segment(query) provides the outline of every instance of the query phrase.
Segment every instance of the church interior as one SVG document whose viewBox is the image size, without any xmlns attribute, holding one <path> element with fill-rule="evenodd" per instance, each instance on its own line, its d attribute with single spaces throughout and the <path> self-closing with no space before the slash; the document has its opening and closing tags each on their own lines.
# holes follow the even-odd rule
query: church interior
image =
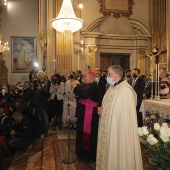
<svg viewBox="0 0 170 170">
<path fill-rule="evenodd" d="M 3 85 L 8 86 L 8 91 L 14 91 L 20 83 L 30 81 L 30 72 L 33 77 L 35 72 L 43 71 L 50 82 L 52 82 L 52 75 L 59 74 L 67 79 L 73 72 L 79 71 L 83 74 L 89 70 L 95 73 L 96 68 L 100 68 L 101 74 L 111 66 L 118 65 L 122 67 L 124 74 L 127 69 L 132 73 L 135 68 L 140 69 L 140 74 L 146 80 L 150 75 L 152 82 L 149 98 L 143 98 L 140 109 L 141 115 L 149 109 L 155 113 L 159 112 L 159 121 L 165 123 L 170 129 L 170 79 L 169 82 L 168 91 L 162 99 L 159 89 L 160 83 L 160 72 L 166 73 L 168 80 L 170 76 L 170 22 L 170 0 L 78 0 L 0 0 L 0 93 L 3 94 Z M 76 135 L 76 128 L 67 126 L 62 127 L 58 124 L 56 128 L 52 127 L 52 122 L 49 122 L 49 128 L 47 134 L 43 137 L 33 142 L 30 147 L 23 150 L 16 151 L 12 158 L 5 160 L 1 154 L 0 161 L 0 170 L 38 170 L 42 169 L 47 170 L 64 170 L 68 169 L 87 170 L 91 170 L 96 169 L 94 162 L 87 161 L 83 161 L 76 159 L 74 163 L 64 163 L 63 159 L 66 155 L 76 158 L 74 151 Z M 70 2 L 76 17 L 67 22 L 73 22 L 74 31 L 67 25 L 68 28 L 64 30 L 66 22 L 62 20 L 58 26 L 55 22 L 64 19 L 69 20 L 69 16 L 62 15 L 59 19 L 64 3 Z M 145 150 L 145 140 L 139 139 L 141 144 L 143 167 L 144 170 L 155 170 L 158 168 L 151 166 L 149 160 L 149 155 Z M 2 148 L 5 138 L 0 132 L 0 152 L 2 152 Z M 3 115 L 2 108 L 0 107 L 0 123 L 2 124 L 1 115 Z M 2 105 L 2 99 L 0 99 L 0 106 Z M 69 107 L 67 104 L 63 107 Z M 145 88 L 147 84 L 145 80 Z M 146 101 L 151 98 L 149 102 Z"/>
</svg>

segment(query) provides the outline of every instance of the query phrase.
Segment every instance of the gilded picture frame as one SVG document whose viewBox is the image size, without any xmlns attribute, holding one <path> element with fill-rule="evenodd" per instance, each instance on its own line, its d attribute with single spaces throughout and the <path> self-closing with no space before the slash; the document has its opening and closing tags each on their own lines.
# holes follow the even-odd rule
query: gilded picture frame
<svg viewBox="0 0 170 170">
<path fill-rule="evenodd" d="M 116 18 L 123 17 L 128 17 L 133 14 L 132 9 L 132 5 L 133 7 L 134 1 L 132 0 L 96 0 L 98 1 L 100 5 L 100 9 L 99 11 L 105 16 L 112 16 Z"/>
<path fill-rule="evenodd" d="M 35 61 L 37 60 L 37 55 L 36 57 L 37 52 L 36 43 L 36 38 L 34 37 L 26 37 L 12 36 L 11 39 L 11 53 L 12 63 L 11 61 L 12 66 L 11 66 L 13 74 L 14 73 L 29 73 L 31 70 L 33 66 Z"/>
</svg>

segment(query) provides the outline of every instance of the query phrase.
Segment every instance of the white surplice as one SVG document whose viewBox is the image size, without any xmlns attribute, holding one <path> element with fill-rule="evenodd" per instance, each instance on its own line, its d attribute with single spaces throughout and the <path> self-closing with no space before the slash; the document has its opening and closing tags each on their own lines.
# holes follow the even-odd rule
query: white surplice
<svg viewBox="0 0 170 170">
<path fill-rule="evenodd" d="M 137 124 L 136 105 L 137 100 L 136 98 L 136 94 L 132 87 L 125 81 L 116 86 L 111 86 L 107 91 L 104 97 L 102 104 L 103 110 L 99 122 L 98 142 L 97 153 L 96 166 L 96 170 L 142 170 L 143 168 L 142 162 L 140 145 L 137 128 L 138 128 Z"/>
</svg>

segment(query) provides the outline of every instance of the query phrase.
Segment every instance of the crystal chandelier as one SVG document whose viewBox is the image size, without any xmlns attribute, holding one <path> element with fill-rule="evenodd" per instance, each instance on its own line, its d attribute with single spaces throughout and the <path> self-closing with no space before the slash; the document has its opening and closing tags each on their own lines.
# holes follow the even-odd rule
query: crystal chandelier
<svg viewBox="0 0 170 170">
<path fill-rule="evenodd" d="M 75 32 L 82 28 L 82 25 L 83 21 L 79 18 L 77 18 L 74 12 L 72 5 L 71 0 L 63 0 L 63 3 L 59 13 L 57 17 L 52 20 L 52 27 L 56 29 L 57 31 L 62 32 L 68 34 Z"/>
<path fill-rule="evenodd" d="M 7 5 L 8 4 L 8 0 L 4 0 L 4 5 Z"/>
<path fill-rule="evenodd" d="M 8 42 L 7 42 L 3 45 L 0 39 L 0 58 L 2 58 L 9 53 L 9 49 Z M 1 34 L 0 36 L 1 38 Z"/>
</svg>

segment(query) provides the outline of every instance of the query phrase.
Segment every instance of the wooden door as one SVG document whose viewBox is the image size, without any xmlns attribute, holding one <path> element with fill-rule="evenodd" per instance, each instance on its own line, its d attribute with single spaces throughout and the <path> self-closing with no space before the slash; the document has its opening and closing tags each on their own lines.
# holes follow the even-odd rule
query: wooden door
<svg viewBox="0 0 170 170">
<path fill-rule="evenodd" d="M 113 54 L 101 54 L 100 57 L 100 67 L 102 71 L 107 70 L 109 67 L 114 65 L 114 59 Z"/>
<path fill-rule="evenodd" d="M 130 67 L 129 64 L 129 60 L 130 56 L 128 55 L 126 55 L 120 58 L 120 65 L 123 69 L 123 70 L 127 69 L 131 69 L 128 67 Z"/>
</svg>

